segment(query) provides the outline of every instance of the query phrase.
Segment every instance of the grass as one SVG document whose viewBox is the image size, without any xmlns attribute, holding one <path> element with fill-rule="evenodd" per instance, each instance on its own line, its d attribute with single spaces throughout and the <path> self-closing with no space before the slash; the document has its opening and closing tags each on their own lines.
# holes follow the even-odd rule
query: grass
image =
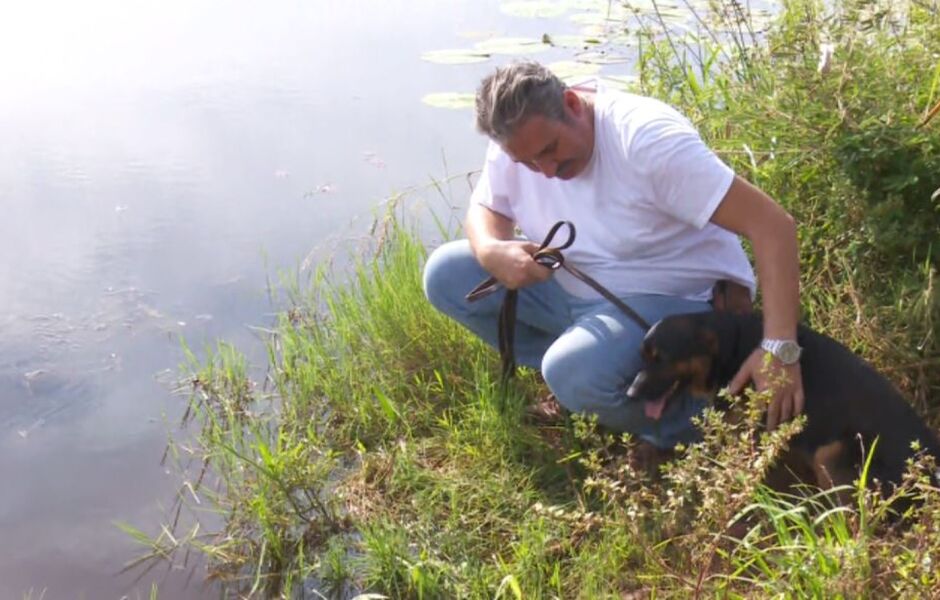
<svg viewBox="0 0 940 600">
<path fill-rule="evenodd" d="M 735 425 L 708 411 L 702 420 L 705 442 L 683 450 L 660 474 L 637 468 L 628 438 L 609 435 L 582 417 L 549 427 L 526 420 L 524 406 L 543 391 L 535 374 L 527 371 L 501 394 L 496 354 L 432 309 L 423 298 L 419 276 L 427 250 L 399 217 L 381 220 L 374 254 L 365 254 L 347 276 L 320 271 L 309 284 L 287 286 L 289 305 L 268 340 L 268 370 L 264 383 L 254 382 L 239 351 L 224 343 L 186 365 L 195 437 L 171 445 L 171 459 L 196 465 L 184 472 L 178 511 L 156 539 L 129 529 L 158 560 L 173 560 L 185 551 L 205 554 L 210 576 L 231 597 L 348 597 L 361 592 L 395 598 L 730 598 L 937 597 L 940 584 L 940 495 L 923 475 L 932 467 L 926 459 L 914 462 L 901 493 L 922 500 L 904 528 L 887 517 L 892 502 L 866 490 L 864 474 L 856 488 L 785 497 L 761 487 L 760 477 L 801 424 L 798 420 L 771 434 L 759 432 L 761 397 L 740 401 L 745 419 Z M 931 188 L 940 187 L 940 138 L 935 123 L 921 124 L 940 96 L 940 18 L 936 2 L 884 3 L 850 1 L 831 3 L 785 2 L 772 28 L 761 32 L 744 20 L 741 5 L 718 3 L 700 17 L 701 34 L 691 38 L 664 30 L 655 20 L 623 24 L 641 40 L 641 91 L 672 101 L 691 117 L 724 159 L 786 206 L 800 221 L 804 314 L 812 325 L 844 342 L 886 372 L 936 426 L 940 404 L 940 303 L 936 289 L 940 216 Z M 181 508 L 212 511 L 222 522 L 216 532 L 175 526 Z M 822 43 L 836 46 L 830 65 L 818 68 Z M 740 541 L 724 534 L 738 521 L 750 529 Z"/>
</svg>

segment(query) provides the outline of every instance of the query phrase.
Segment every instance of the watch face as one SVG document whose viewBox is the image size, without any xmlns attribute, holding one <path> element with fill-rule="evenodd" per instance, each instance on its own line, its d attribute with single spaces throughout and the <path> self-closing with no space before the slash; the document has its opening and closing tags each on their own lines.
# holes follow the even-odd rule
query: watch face
<svg viewBox="0 0 940 600">
<path fill-rule="evenodd" d="M 788 341 L 782 344 L 781 344 L 776 354 L 781 361 L 786 364 L 792 364 L 798 361 L 801 353 L 801 349 L 797 343 Z"/>
</svg>

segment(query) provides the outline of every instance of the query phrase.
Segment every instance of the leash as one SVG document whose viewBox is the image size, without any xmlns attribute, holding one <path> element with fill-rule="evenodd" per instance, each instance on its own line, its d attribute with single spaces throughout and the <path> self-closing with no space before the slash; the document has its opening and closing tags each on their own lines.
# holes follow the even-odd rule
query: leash
<svg viewBox="0 0 940 600">
<path fill-rule="evenodd" d="M 533 256 L 533 260 L 539 264 L 554 271 L 563 268 L 573 276 L 586 284 L 608 300 L 645 330 L 649 330 L 651 326 L 643 317 L 594 279 L 576 267 L 567 264 L 561 251 L 571 246 L 576 238 L 576 227 L 569 221 L 559 221 L 554 224 Z M 516 368 L 514 356 L 514 339 L 518 291 L 514 289 L 506 290 L 498 321 L 498 346 L 501 359 L 502 379 L 504 383 L 513 376 Z M 472 302 L 485 298 L 503 287 L 495 277 L 489 277 L 479 284 L 464 297 L 467 301 Z M 568 239 L 562 244 L 554 247 L 550 245 L 555 236 L 564 225 L 568 227 Z"/>
</svg>

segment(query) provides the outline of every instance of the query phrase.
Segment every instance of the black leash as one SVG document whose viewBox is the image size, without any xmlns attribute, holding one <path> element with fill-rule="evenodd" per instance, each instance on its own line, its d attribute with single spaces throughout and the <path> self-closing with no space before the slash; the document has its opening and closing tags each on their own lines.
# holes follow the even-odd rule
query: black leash
<svg viewBox="0 0 940 600">
<path fill-rule="evenodd" d="M 572 275 L 592 288 L 632 319 L 645 330 L 649 330 L 651 325 L 629 306 L 595 280 L 576 267 L 566 264 L 561 251 L 571 246 L 575 240 L 576 232 L 575 226 L 570 221 L 559 221 L 554 224 L 533 256 L 535 262 L 552 270 L 563 268 Z M 514 356 L 514 339 L 518 290 L 507 290 L 500 311 L 498 323 L 498 345 L 501 358 L 502 378 L 504 383 L 513 376 L 516 366 Z M 493 277 L 489 277 L 478 285 L 465 296 L 467 301 L 472 302 L 485 297 L 499 290 L 503 286 Z M 564 244 L 553 247 L 549 246 L 559 229 L 567 224 L 570 234 Z"/>
</svg>

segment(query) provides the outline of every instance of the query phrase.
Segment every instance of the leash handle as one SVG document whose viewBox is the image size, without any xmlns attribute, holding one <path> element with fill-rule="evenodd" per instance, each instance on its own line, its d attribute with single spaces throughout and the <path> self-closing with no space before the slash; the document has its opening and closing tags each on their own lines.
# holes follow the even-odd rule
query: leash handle
<svg viewBox="0 0 940 600">
<path fill-rule="evenodd" d="M 533 256 L 533 260 L 542 266 L 552 270 L 556 270 L 562 267 L 564 260 L 561 250 L 567 249 L 574 243 L 576 236 L 576 229 L 573 223 L 569 221 L 558 221 L 553 225 Z M 486 297 L 499 290 L 503 285 L 494 277 L 488 277 L 465 295 L 465 299 L 471 303 Z M 568 236 L 564 243 L 559 246 L 548 247 L 558 232 L 563 226 L 568 226 Z"/>
</svg>

